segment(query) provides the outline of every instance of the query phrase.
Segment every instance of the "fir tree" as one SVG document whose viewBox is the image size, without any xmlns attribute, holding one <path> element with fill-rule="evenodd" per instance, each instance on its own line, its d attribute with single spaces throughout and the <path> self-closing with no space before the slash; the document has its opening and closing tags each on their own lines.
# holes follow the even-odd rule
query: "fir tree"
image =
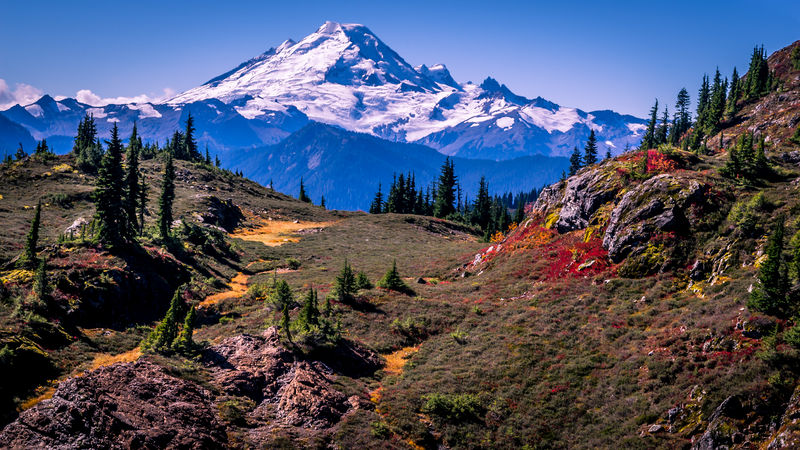
<svg viewBox="0 0 800 450">
<path fill-rule="evenodd" d="M 319 206 L 323 208 L 324 209 L 326 209 L 325 199 L 324 195 L 322 195 L 320 201 Z"/>
<path fill-rule="evenodd" d="M 595 164 L 597 161 L 598 150 L 597 147 L 597 141 L 594 130 L 592 129 L 585 145 L 584 150 L 584 164 L 587 166 Z"/>
<path fill-rule="evenodd" d="M 18 147 L 15 153 L 15 160 L 20 161 L 28 156 L 23 147 L 22 143 L 19 143 Z"/>
<path fill-rule="evenodd" d="M 337 299 L 341 302 L 345 302 L 353 300 L 358 289 L 356 279 L 352 269 L 347 260 L 345 259 L 342 269 L 335 279 L 334 286 L 334 292 Z"/>
<path fill-rule="evenodd" d="M 212 163 L 208 147 L 208 146 L 206 143 L 205 150 L 205 158 L 204 163 L 209 166 L 212 164 Z"/>
<path fill-rule="evenodd" d="M 727 102 L 726 110 L 726 114 L 729 118 L 733 118 L 738 113 L 738 109 L 737 102 L 739 98 L 740 94 L 740 82 L 738 73 L 736 67 L 734 67 L 731 79 Z"/>
<path fill-rule="evenodd" d="M 395 173 L 393 179 L 387 198 L 385 206 L 385 213 L 397 213 L 400 211 L 401 193 L 398 189 L 398 181 Z"/>
<path fill-rule="evenodd" d="M 359 271 L 356 277 L 356 287 L 360 290 L 364 290 L 371 289 L 373 286 L 371 282 L 365 272 Z"/>
<path fill-rule="evenodd" d="M 38 242 L 41 217 L 41 200 L 38 202 L 34 212 L 34 216 L 31 222 L 31 226 L 27 236 L 23 252 L 18 261 L 18 265 L 21 267 L 34 267 L 37 263 L 38 260 L 36 254 Z"/>
<path fill-rule="evenodd" d="M 573 176 L 580 170 L 583 165 L 583 158 L 577 146 L 575 146 L 569 160 L 570 162 L 569 172 L 569 176 Z"/>
<path fill-rule="evenodd" d="M 298 198 L 301 202 L 311 203 L 311 199 L 307 196 L 304 185 L 303 179 L 301 176 L 300 185 L 300 189 L 299 193 Z"/>
<path fill-rule="evenodd" d="M 744 91 L 745 99 L 750 100 L 757 99 L 769 92 L 770 86 L 770 74 L 765 51 L 763 46 L 754 48 L 745 82 Z"/>
<path fill-rule="evenodd" d="M 169 308 L 163 318 L 156 327 L 142 343 L 142 350 L 162 352 L 170 349 L 178 334 L 178 329 L 179 315 L 183 308 L 182 292 L 182 288 L 178 288 L 173 295 Z"/>
<path fill-rule="evenodd" d="M 46 268 L 47 262 L 45 258 L 43 258 L 39 261 L 34 278 L 34 293 L 38 299 L 43 301 L 47 299 L 52 291 L 48 281 Z"/>
<path fill-rule="evenodd" d="M 292 306 L 294 299 L 293 294 L 290 287 L 286 281 L 282 279 L 277 279 L 275 283 L 268 300 L 278 311 Z"/>
<path fill-rule="evenodd" d="M 472 210 L 472 223 L 478 225 L 483 230 L 485 230 L 491 218 L 491 200 L 489 195 L 488 186 L 484 176 L 482 176 L 479 183 L 479 188 Z"/>
<path fill-rule="evenodd" d="M 130 225 L 137 232 L 140 228 L 137 222 L 137 207 L 140 200 L 139 190 L 141 187 L 139 180 L 139 155 L 141 147 L 141 141 L 138 136 L 136 123 L 134 122 L 132 133 L 129 141 L 126 159 L 127 165 L 126 182 L 125 209 Z"/>
<path fill-rule="evenodd" d="M 788 290 L 788 274 L 786 264 L 783 260 L 784 218 L 780 216 L 768 241 L 765 250 L 767 257 L 759 268 L 758 282 L 754 287 L 747 305 L 751 309 L 764 312 L 773 315 L 780 316 L 788 312 L 787 294 Z"/>
<path fill-rule="evenodd" d="M 169 240 L 171 227 L 173 221 L 172 208 L 175 195 L 175 187 L 174 183 L 175 173 L 173 159 L 172 155 L 168 153 L 166 156 L 166 162 L 161 187 L 161 193 L 159 199 L 159 205 L 158 226 L 160 237 L 164 240 Z"/>
<path fill-rule="evenodd" d="M 194 133 L 196 130 L 194 126 L 194 121 L 193 116 L 189 113 L 186 120 L 185 130 L 183 134 L 183 146 L 185 150 L 186 158 L 192 161 L 201 161 L 202 157 L 198 150 L 197 142 L 194 137 Z"/>
<path fill-rule="evenodd" d="M 218 156 L 219 155 L 215 155 L 215 159 L 214 163 L 215 167 L 220 168 L 221 164 L 221 162 Z M 270 188 L 272 187 L 270 183 Z"/>
<path fill-rule="evenodd" d="M 383 195 L 381 191 L 381 184 L 379 183 L 378 189 L 373 199 L 369 209 L 369 214 L 379 214 L 383 212 Z"/>
<path fill-rule="evenodd" d="M 677 144 L 683 134 L 691 128 L 690 97 L 686 89 L 682 88 L 677 95 L 676 106 L 676 114 L 675 127 L 673 130 L 673 135 L 675 135 L 674 143 Z"/>
<path fill-rule="evenodd" d="M 97 130 L 93 115 L 86 115 L 81 121 L 78 126 L 78 131 L 74 143 L 73 152 L 76 156 L 76 163 L 81 170 L 90 173 L 96 173 L 101 163 L 103 154 L 102 146 L 97 137 Z"/>
<path fill-rule="evenodd" d="M 310 332 L 315 327 L 320 326 L 320 313 L 318 309 L 318 305 L 317 292 L 312 287 L 305 298 L 297 319 L 298 326 L 306 332 Z"/>
<path fill-rule="evenodd" d="M 122 144 L 119 138 L 117 125 L 115 121 L 107 150 L 101 162 L 96 183 L 96 188 L 93 196 L 96 209 L 96 218 L 100 224 L 97 237 L 100 242 L 111 247 L 122 245 L 129 241 L 131 237 L 131 228 L 124 201 L 125 196 L 124 187 L 124 173 L 122 165 Z"/>
<path fill-rule="evenodd" d="M 455 188 L 457 181 L 454 171 L 454 165 L 451 158 L 447 157 L 441 169 L 437 185 L 438 187 L 435 200 L 434 209 L 434 216 L 438 218 L 445 218 L 455 212 L 454 206 L 455 198 Z"/>
<path fill-rule="evenodd" d="M 707 112 L 710 101 L 710 88 L 708 76 L 704 75 L 698 95 L 697 114 L 697 118 L 696 127 L 700 129 L 705 129 L 707 122 Z"/>
<path fill-rule="evenodd" d="M 656 137 L 655 135 L 656 131 L 658 108 L 658 100 L 656 100 L 655 105 L 651 108 L 650 115 L 650 119 L 648 123 L 647 129 L 643 138 L 641 145 L 641 149 L 649 149 L 654 147 L 656 143 Z"/>
<path fill-rule="evenodd" d="M 140 184 L 138 192 L 139 196 L 138 205 L 138 219 L 139 231 L 140 236 L 143 232 L 145 223 L 145 219 L 147 198 L 147 194 L 148 188 L 144 174 L 140 174 L 139 176 L 140 180 Z"/>
<path fill-rule="evenodd" d="M 394 260 L 392 267 L 378 282 L 378 286 L 385 289 L 394 291 L 407 293 L 410 289 L 408 287 L 399 275 L 396 264 L 396 260 Z"/>
<path fill-rule="evenodd" d="M 666 144 L 667 143 L 669 123 L 669 116 L 668 109 L 669 108 L 665 107 L 661 122 L 656 132 L 654 141 L 656 145 Z"/>
<path fill-rule="evenodd" d="M 525 215 L 524 210 L 525 209 L 524 204 L 520 203 L 516 208 L 513 222 L 517 224 L 517 225 L 521 225 L 523 220 L 524 220 Z"/>
<path fill-rule="evenodd" d="M 192 305 L 184 318 L 183 326 L 174 342 L 173 341 L 172 348 L 176 351 L 182 353 L 188 353 L 194 348 L 193 334 L 196 317 L 196 313 L 194 305 Z"/>
</svg>

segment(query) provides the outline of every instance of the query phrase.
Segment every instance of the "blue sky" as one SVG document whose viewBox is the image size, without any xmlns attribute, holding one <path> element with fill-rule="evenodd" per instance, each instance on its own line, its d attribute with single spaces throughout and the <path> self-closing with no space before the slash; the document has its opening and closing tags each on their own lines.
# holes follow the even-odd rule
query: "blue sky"
<svg viewBox="0 0 800 450">
<path fill-rule="evenodd" d="M 491 75 L 517 93 L 530 97 L 541 96 L 558 103 L 587 110 L 608 109 L 644 116 L 656 97 L 673 105 L 676 92 L 685 85 L 694 98 L 702 74 L 718 67 L 728 76 L 735 64 L 743 72 L 753 46 L 763 44 L 770 53 L 800 38 L 800 4 L 797 0 L 632 2 L 566 1 L 413 1 L 214 1 L 43 1 L 3 2 L 0 9 L 0 103 L 45 93 L 74 97 L 79 90 L 92 90 L 82 94 L 109 97 L 146 95 L 153 98 L 194 87 L 289 38 L 298 39 L 316 30 L 325 20 L 365 24 L 412 65 L 445 63 L 457 81 L 477 81 Z"/>
</svg>

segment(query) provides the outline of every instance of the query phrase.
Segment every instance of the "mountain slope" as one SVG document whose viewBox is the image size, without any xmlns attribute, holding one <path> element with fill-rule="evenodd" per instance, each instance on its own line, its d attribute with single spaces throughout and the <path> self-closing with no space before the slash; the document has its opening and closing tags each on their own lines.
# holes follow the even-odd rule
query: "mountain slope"
<svg viewBox="0 0 800 450">
<path fill-rule="evenodd" d="M 415 172 L 417 187 L 426 187 L 437 178 L 445 156 L 428 147 L 415 144 L 397 143 L 323 124 L 312 122 L 283 141 L 273 146 L 226 154 L 226 159 L 233 167 L 241 170 L 250 178 L 264 184 L 272 182 L 277 191 L 299 193 L 300 178 L 304 180 L 306 190 L 316 203 L 324 194 L 328 207 L 344 209 L 367 209 L 380 182 L 386 195 L 394 174 Z M 493 193 L 514 192 L 541 187 L 558 178 L 568 165 L 567 159 L 539 156 L 528 156 L 506 161 L 494 161 L 454 158 L 456 172 L 465 195 L 473 199 L 481 176 L 485 176 Z"/>
</svg>

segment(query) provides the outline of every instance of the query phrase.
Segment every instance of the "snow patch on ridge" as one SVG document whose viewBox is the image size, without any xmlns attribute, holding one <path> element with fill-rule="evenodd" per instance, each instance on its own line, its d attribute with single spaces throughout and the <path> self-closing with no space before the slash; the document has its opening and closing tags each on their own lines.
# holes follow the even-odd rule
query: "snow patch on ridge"
<svg viewBox="0 0 800 450">
<path fill-rule="evenodd" d="M 516 120 L 512 117 L 502 117 L 498 119 L 495 122 L 498 127 L 502 128 L 507 129 L 511 128 L 514 124 Z"/>
</svg>

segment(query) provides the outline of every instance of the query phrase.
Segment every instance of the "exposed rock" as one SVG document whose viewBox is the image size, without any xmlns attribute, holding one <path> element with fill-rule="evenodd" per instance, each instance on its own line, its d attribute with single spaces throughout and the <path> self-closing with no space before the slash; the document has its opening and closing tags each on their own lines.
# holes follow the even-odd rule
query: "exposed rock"
<svg viewBox="0 0 800 450">
<path fill-rule="evenodd" d="M 5 427 L 0 437 L 0 447 L 11 448 L 210 448 L 224 446 L 227 436 L 213 409 L 211 393 L 196 384 L 169 375 L 160 367 L 145 361 L 132 363 L 118 363 L 66 381 L 60 384 L 53 397 L 22 413 L 17 420 Z"/>
<path fill-rule="evenodd" d="M 692 280 L 697 281 L 703 280 L 705 276 L 706 270 L 704 262 L 700 260 L 696 260 L 691 267 L 689 275 Z"/>
<path fill-rule="evenodd" d="M 544 212 L 559 204 L 561 205 L 558 219 L 555 224 L 556 229 L 561 233 L 586 228 L 590 223 L 591 218 L 603 204 L 614 199 L 620 186 L 620 180 L 615 176 L 615 172 L 599 167 L 585 170 L 570 178 L 566 182 L 553 185 L 544 190 L 534 205 L 533 210 L 539 212 Z"/>
<path fill-rule="evenodd" d="M 692 179 L 685 179 L 679 175 L 660 174 L 634 187 L 624 195 L 612 212 L 603 240 L 603 245 L 608 251 L 610 259 L 615 262 L 619 262 L 626 257 L 640 252 L 645 249 L 648 241 L 656 234 L 666 232 L 686 233 L 692 225 L 686 213 L 690 206 L 704 203 L 709 186 Z"/>
<path fill-rule="evenodd" d="M 233 203 L 232 199 L 222 200 L 215 196 L 209 196 L 205 198 L 208 205 L 207 212 L 201 215 L 201 219 L 203 223 L 220 227 L 229 232 L 234 230 L 245 217 L 239 207 Z"/>
<path fill-rule="evenodd" d="M 277 331 L 273 326 L 259 336 L 243 335 L 228 338 L 206 351 L 203 360 L 212 375 L 212 383 L 228 395 L 249 397 L 257 406 L 247 414 L 247 419 L 253 426 L 248 432 L 249 439 L 254 443 L 267 443 L 272 435 L 271 431 L 276 427 L 300 427 L 307 430 L 324 430 L 338 423 L 342 416 L 361 405 L 357 399 L 348 398 L 332 386 L 336 376 L 333 370 L 323 362 L 299 359 L 291 352 L 282 347 Z M 372 353 L 359 348 L 361 352 Z M 351 350 L 353 346 L 345 346 Z"/>
<path fill-rule="evenodd" d="M 781 419 L 781 425 L 767 446 L 768 449 L 800 448 L 800 386 L 794 392 Z"/>
<path fill-rule="evenodd" d="M 697 450 L 711 450 L 726 449 L 733 444 L 736 427 L 731 421 L 743 418 L 745 413 L 744 408 L 737 396 L 730 396 L 723 401 L 713 412 L 708 421 L 709 425 L 701 437 L 693 444 L 692 449 Z"/>
</svg>

